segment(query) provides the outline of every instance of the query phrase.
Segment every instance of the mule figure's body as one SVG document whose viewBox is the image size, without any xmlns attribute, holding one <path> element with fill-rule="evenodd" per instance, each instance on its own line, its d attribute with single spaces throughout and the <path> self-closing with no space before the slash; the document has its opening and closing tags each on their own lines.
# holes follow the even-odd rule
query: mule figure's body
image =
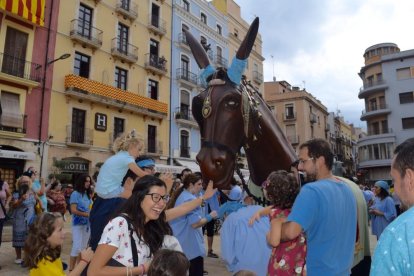
<svg viewBox="0 0 414 276">
<path fill-rule="evenodd" d="M 193 115 L 199 124 L 201 136 L 201 149 L 196 157 L 205 180 L 212 180 L 217 188 L 228 188 L 234 172 L 237 154 L 243 146 L 248 160 L 251 179 L 255 184 L 260 185 L 272 171 L 280 169 L 289 170 L 292 163 L 297 159 L 293 149 L 275 120 L 271 112 L 258 92 L 244 79 L 236 78 L 243 70 L 232 65 L 227 72 L 223 67 L 214 71 L 211 67 L 207 56 L 201 45 L 190 33 L 186 32 L 187 40 L 198 64 L 201 69 L 210 69 L 207 89 L 193 98 Z M 258 28 L 258 18 L 256 18 L 249 30 L 236 55 L 239 62 L 247 59 L 254 43 Z"/>
</svg>

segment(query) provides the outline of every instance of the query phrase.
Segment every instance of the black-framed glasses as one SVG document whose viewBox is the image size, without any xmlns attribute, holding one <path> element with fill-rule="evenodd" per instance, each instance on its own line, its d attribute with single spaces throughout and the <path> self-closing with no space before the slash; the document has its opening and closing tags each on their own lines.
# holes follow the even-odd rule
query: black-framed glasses
<svg viewBox="0 0 414 276">
<path fill-rule="evenodd" d="M 298 160 L 298 164 L 304 164 L 308 161 L 313 160 L 315 159 L 312 157 L 305 160 L 301 159 Z"/>
<path fill-rule="evenodd" d="M 160 194 L 156 193 L 150 193 L 145 195 L 150 195 L 153 201 L 153 202 L 157 203 L 162 199 L 166 204 L 169 201 L 170 197 L 171 196 L 167 195 L 161 196 Z"/>
</svg>

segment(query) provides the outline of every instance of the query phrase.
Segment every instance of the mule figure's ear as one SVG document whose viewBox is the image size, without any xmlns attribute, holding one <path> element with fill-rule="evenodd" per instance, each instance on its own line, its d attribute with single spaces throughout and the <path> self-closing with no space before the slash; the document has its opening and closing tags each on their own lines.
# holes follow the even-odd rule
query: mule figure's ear
<svg viewBox="0 0 414 276">
<path fill-rule="evenodd" d="M 255 41 L 258 32 L 259 24 L 259 19 L 260 18 L 256 17 L 250 26 L 250 27 L 246 35 L 237 52 L 236 55 L 237 58 L 243 60 L 248 58 L 249 56 Z"/>
<path fill-rule="evenodd" d="M 200 69 L 204 69 L 205 68 L 210 64 L 208 57 L 204 49 L 200 43 L 193 37 L 189 31 L 185 30 L 184 29 L 185 36 L 194 57 Z"/>
</svg>

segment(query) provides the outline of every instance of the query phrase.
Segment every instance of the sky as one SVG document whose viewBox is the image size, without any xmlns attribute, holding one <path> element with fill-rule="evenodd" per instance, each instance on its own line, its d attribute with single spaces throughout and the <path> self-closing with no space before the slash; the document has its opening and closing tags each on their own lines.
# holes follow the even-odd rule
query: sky
<svg viewBox="0 0 414 276">
<path fill-rule="evenodd" d="M 241 8 L 242 17 L 250 23 L 257 15 L 260 19 L 259 31 L 262 37 L 262 54 L 265 59 L 263 66 L 265 81 L 273 81 L 273 71 L 277 81 L 284 80 L 295 86 L 304 88 L 323 103 L 327 107 L 329 112 L 335 112 L 339 110 L 345 121 L 366 129 L 366 121 L 360 121 L 361 112 L 364 108 L 364 101 L 358 98 L 359 89 L 363 85 L 358 73 L 364 64 L 363 54 L 368 47 L 380 43 L 391 42 L 397 44 L 401 51 L 414 49 L 413 23 L 414 7 L 414 1 L 409 0 L 235 0 Z"/>
</svg>

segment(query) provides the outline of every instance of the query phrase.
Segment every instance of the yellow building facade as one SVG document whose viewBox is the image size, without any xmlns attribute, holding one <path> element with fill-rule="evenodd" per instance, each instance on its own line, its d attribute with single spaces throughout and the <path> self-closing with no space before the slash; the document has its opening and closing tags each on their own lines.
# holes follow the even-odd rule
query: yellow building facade
<svg viewBox="0 0 414 276">
<path fill-rule="evenodd" d="M 171 0 L 128 1 L 124 0 L 83 0 L 79 1 L 60 1 L 55 53 L 56 57 L 66 54 L 71 54 L 69 58 L 54 63 L 53 85 L 50 105 L 49 136 L 47 152 L 47 161 L 49 174 L 57 171 L 55 160 L 64 160 L 58 171 L 76 176 L 80 173 L 93 174 L 96 166 L 113 154 L 112 145 L 115 138 L 121 133 L 136 129 L 145 146 L 143 154 L 150 155 L 159 163 L 165 163 L 168 157 L 169 147 L 169 123 L 171 40 L 171 21 L 172 11 Z"/>
<path fill-rule="evenodd" d="M 213 0 L 212 2 L 215 7 L 225 15 L 228 17 L 228 28 L 229 38 L 228 42 L 229 50 L 229 60 L 231 61 L 235 55 L 250 26 L 250 22 L 246 22 L 241 16 L 240 6 L 232 0 Z M 263 61 L 265 60 L 262 54 L 262 41 L 260 31 L 257 36 L 251 53 L 248 59 L 247 67 L 244 74 L 251 82 L 254 87 L 263 95 L 264 90 L 263 75 Z"/>
</svg>

